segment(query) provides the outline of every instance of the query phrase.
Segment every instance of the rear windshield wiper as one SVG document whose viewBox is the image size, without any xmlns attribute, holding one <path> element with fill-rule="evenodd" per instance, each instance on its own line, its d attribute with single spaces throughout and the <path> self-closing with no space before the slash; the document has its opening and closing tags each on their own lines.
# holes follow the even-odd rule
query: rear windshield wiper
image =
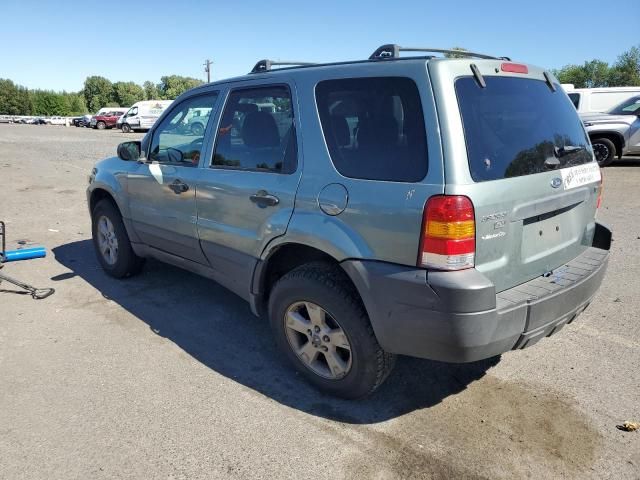
<svg viewBox="0 0 640 480">
<path fill-rule="evenodd" d="M 579 146 L 565 145 L 567 146 L 559 147 L 555 147 L 554 149 L 554 153 L 557 158 L 561 158 L 567 155 L 581 151 L 585 150 L 585 146 Z"/>
</svg>

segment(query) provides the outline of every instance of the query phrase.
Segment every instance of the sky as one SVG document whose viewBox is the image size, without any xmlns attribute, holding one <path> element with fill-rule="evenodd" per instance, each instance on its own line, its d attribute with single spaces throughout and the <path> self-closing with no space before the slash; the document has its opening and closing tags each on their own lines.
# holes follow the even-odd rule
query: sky
<svg viewBox="0 0 640 480">
<path fill-rule="evenodd" d="M 604 16 L 601 0 L 562 1 L 556 0 L 517 1 L 419 0 L 383 2 L 357 0 L 279 1 L 230 0 L 222 1 L 159 0 L 123 2 L 12 0 L 0 0 L 0 77 L 31 88 L 80 91 L 87 76 L 100 75 L 114 81 L 159 82 L 162 75 L 174 74 L 206 79 L 203 63 L 208 58 L 212 60 L 212 81 L 246 73 L 262 58 L 318 62 L 340 61 L 366 58 L 380 45 L 393 42 L 404 46 L 442 48 L 461 47 L 474 51 L 511 58 L 551 69 L 596 58 L 612 63 L 620 53 L 640 43 L 640 0 L 621 0 L 611 4 L 615 14 Z"/>
</svg>

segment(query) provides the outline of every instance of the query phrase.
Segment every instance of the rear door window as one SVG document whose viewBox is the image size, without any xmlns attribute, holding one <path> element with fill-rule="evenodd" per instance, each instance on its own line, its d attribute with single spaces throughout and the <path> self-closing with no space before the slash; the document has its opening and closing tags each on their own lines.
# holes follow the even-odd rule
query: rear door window
<svg viewBox="0 0 640 480">
<path fill-rule="evenodd" d="M 558 169 L 583 164 L 594 160 L 589 141 L 574 107 L 564 94 L 559 84 L 553 92 L 545 82 L 532 79 L 486 76 L 486 88 L 481 88 L 472 77 L 463 77 L 456 80 L 455 87 L 463 124 L 471 176 L 476 182 L 520 176 L 549 171 L 547 164 L 559 163 Z"/>
<path fill-rule="evenodd" d="M 291 174 L 297 169 L 297 153 L 296 134 L 293 120 L 294 116 L 291 93 L 287 85 L 277 85 L 264 87 L 234 90 L 229 96 L 221 120 L 211 167 L 218 168 L 261 171 L 265 172 Z"/>
<path fill-rule="evenodd" d="M 321 81 L 316 88 L 316 100 L 325 140 L 333 163 L 339 173 L 347 177 L 363 179 L 408 182 L 418 182 L 426 176 L 428 164 L 424 119 L 418 89 L 413 80 L 401 77 L 368 77 Z"/>
</svg>

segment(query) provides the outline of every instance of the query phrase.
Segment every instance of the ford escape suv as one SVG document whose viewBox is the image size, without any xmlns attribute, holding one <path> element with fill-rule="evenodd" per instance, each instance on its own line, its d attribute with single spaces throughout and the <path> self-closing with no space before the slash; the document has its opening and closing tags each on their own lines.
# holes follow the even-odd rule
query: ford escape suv
<svg viewBox="0 0 640 480">
<path fill-rule="evenodd" d="M 138 273 L 145 258 L 152 257 L 211 278 L 249 302 L 254 314 L 268 316 L 281 351 L 312 384 L 334 395 L 355 399 L 373 392 L 391 372 L 397 354 L 454 362 L 470 362 L 529 346 L 573 321 L 590 303 L 602 281 L 608 260 L 612 232 L 595 220 L 601 192 L 601 176 L 589 140 L 572 103 L 551 74 L 539 68 L 501 58 L 466 52 L 466 58 L 440 58 L 425 55 L 444 51 L 384 45 L 367 60 L 328 64 L 281 65 L 261 60 L 248 75 L 196 87 L 177 98 L 140 142 L 126 142 L 118 146 L 118 156 L 98 162 L 90 176 L 87 194 L 96 254 L 105 271 L 118 279 Z M 205 129 L 197 132 L 185 127 L 196 111 L 209 111 Z M 415 51 L 419 56 L 401 57 L 403 50 Z"/>
</svg>

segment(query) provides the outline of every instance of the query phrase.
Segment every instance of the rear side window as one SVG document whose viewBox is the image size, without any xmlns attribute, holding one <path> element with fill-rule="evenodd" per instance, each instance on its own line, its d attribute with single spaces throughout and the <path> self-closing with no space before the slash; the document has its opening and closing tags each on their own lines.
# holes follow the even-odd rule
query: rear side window
<svg viewBox="0 0 640 480">
<path fill-rule="evenodd" d="M 580 95 L 579 93 L 569 93 L 568 95 L 570 99 L 574 105 L 576 109 L 579 107 Z"/>
<path fill-rule="evenodd" d="M 230 94 L 221 119 L 211 168 L 220 168 L 258 171 L 276 173 L 293 173 L 297 167 L 297 153 L 296 134 L 293 121 L 294 115 L 291 94 L 288 86 L 271 86 L 265 87 L 236 90 Z"/>
<path fill-rule="evenodd" d="M 399 77 L 371 77 L 321 81 L 316 88 L 316 100 L 324 136 L 333 164 L 340 174 L 353 178 L 406 182 L 417 182 L 426 176 L 428 165 L 424 120 L 417 86 L 411 79 Z"/>
<path fill-rule="evenodd" d="M 583 164 L 593 160 L 592 150 L 574 106 L 567 99 L 558 84 L 553 92 L 545 82 L 532 79 L 486 76 L 486 88 L 481 88 L 472 77 L 462 77 L 455 81 L 455 88 L 463 123 L 471 176 L 476 182 L 520 176 L 549 171 L 545 162 L 550 165 L 559 162 L 559 169 Z"/>
</svg>

